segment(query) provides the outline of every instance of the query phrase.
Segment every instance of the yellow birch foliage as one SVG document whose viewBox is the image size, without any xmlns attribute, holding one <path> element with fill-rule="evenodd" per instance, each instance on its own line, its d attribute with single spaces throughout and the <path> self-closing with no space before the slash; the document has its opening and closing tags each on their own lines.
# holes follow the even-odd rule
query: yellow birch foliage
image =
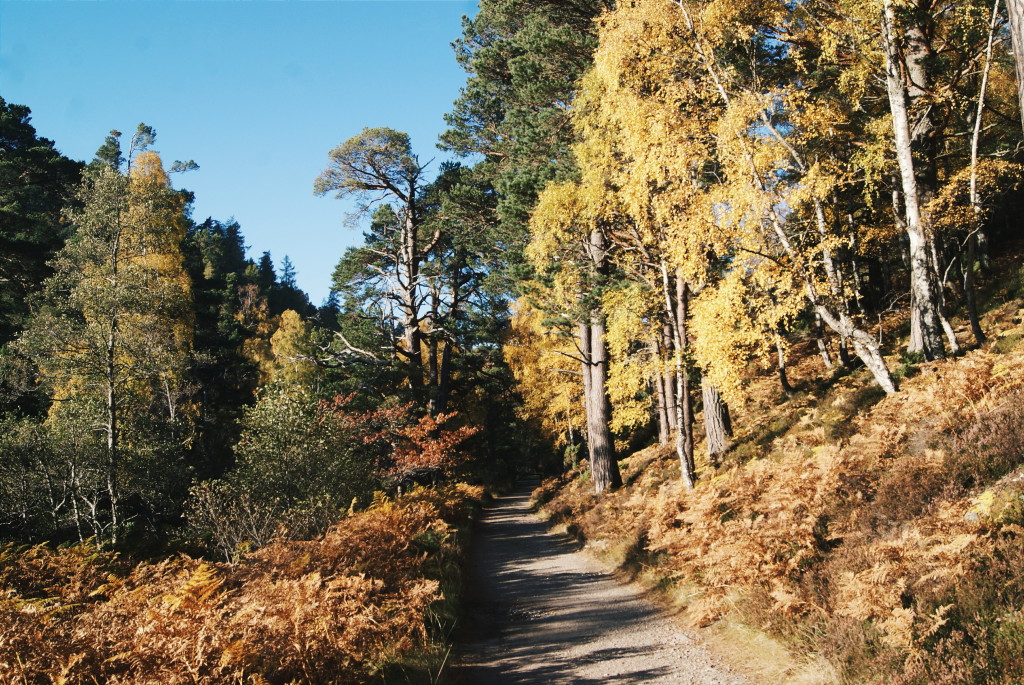
<svg viewBox="0 0 1024 685">
<path fill-rule="evenodd" d="M 581 196 L 579 185 L 571 182 L 549 184 L 540 195 L 530 218 L 531 239 L 524 252 L 529 262 L 548 277 L 548 281 L 535 283 L 533 294 L 549 311 L 560 311 L 567 314 L 574 309 L 582 293 L 584 286 L 579 262 L 581 253 L 584 249 L 584 235 L 589 235 L 589 223 L 584 200 Z"/>
<path fill-rule="evenodd" d="M 259 287 L 253 283 L 238 288 L 239 308 L 235 316 L 248 333 L 242 344 L 242 353 L 245 358 L 256 364 L 259 374 L 259 385 L 265 385 L 270 382 L 276 368 L 271 339 L 279 324 L 279 317 L 270 317 L 268 299 L 259 293 Z"/>
<path fill-rule="evenodd" d="M 650 382 L 653 374 L 664 374 L 666 363 L 652 351 L 653 336 L 661 334 L 660 326 L 655 327 L 650 324 L 658 319 L 658 297 L 642 284 L 633 282 L 618 288 L 609 289 L 602 298 L 602 308 L 606 315 L 606 341 L 610 357 L 607 389 L 613 410 L 611 427 L 614 432 L 645 425 L 651 419 L 652 397 Z"/>
<path fill-rule="evenodd" d="M 750 140 L 750 129 L 767 100 L 728 93 L 730 72 L 708 62 L 709 55 L 750 35 L 759 20 L 778 16 L 780 10 L 769 3 L 755 12 L 739 3 L 720 2 L 679 6 L 663 2 L 639 2 L 621 6 L 603 17 L 594 67 L 583 82 L 577 125 L 585 142 L 576 148 L 585 176 L 601 166 L 601 155 L 586 154 L 591 149 L 602 152 L 623 205 L 632 222 L 636 259 L 653 263 L 655 273 L 645 277 L 650 286 L 658 278 L 657 265 L 684 277 L 704 292 L 696 297 L 691 333 L 698 362 L 713 382 L 721 384 L 732 401 L 736 401 L 751 358 L 764 357 L 781 324 L 795 316 L 803 306 L 801 286 L 776 263 L 758 255 L 777 256 L 778 250 L 763 222 L 773 204 L 782 201 L 779 194 L 765 193 L 753 183 L 752 168 L 768 177 L 785 167 L 786 151 L 779 145 Z M 590 140 L 609 133 L 616 137 L 613 151 Z M 721 277 L 731 279 L 720 290 L 713 285 Z"/>
<path fill-rule="evenodd" d="M 603 16 L 594 66 L 583 81 L 576 124 L 584 143 L 577 148 L 585 179 L 588 171 L 600 165 L 588 149 L 603 149 L 593 140 L 603 136 L 614 137 L 614 149 L 604 153 L 619 200 L 630 218 L 637 241 L 645 245 L 650 257 L 664 259 L 672 272 L 681 267 L 684 276 L 696 284 L 707 280 L 708 252 L 726 253 L 717 242 L 705 193 L 716 181 L 708 172 L 714 160 L 714 139 L 709 125 L 721 103 L 701 70 L 682 49 L 686 39 L 678 8 L 663 2 L 640 2 L 622 6 Z"/>
<path fill-rule="evenodd" d="M 740 405 L 744 399 L 743 381 L 747 376 L 751 362 L 763 360 L 769 353 L 766 339 L 763 332 L 750 325 L 750 316 L 745 302 L 746 286 L 740 274 L 734 272 L 717 285 L 704 291 L 694 303 L 692 310 L 693 326 L 698 333 L 698 343 L 695 347 L 696 360 L 704 370 L 705 375 L 720 391 L 730 404 Z"/>
<path fill-rule="evenodd" d="M 158 392 L 163 392 L 166 402 L 173 403 L 186 394 L 186 369 L 192 349 L 194 329 L 194 313 L 190 279 L 184 267 L 184 256 L 181 248 L 186 235 L 188 223 L 185 213 L 185 198 L 173 189 L 158 153 L 146 151 L 137 155 L 129 172 L 127 229 L 124 234 L 122 245 L 127 260 L 134 261 L 146 280 L 141 284 L 158 302 L 163 320 L 155 327 L 149 311 L 127 316 L 125 324 L 136 329 L 137 334 L 154 338 L 145 348 L 163 353 Z M 185 402 L 171 411 L 180 418 L 194 419 L 198 409 L 193 402 Z"/>
<path fill-rule="evenodd" d="M 113 346 L 116 359 L 114 375 L 105 379 L 119 396 L 117 404 L 122 412 L 137 413 L 155 407 L 178 426 L 179 437 L 195 417 L 197 409 L 191 400 L 186 375 L 193 342 L 194 318 L 190 278 L 185 270 L 181 247 L 187 228 L 185 197 L 173 189 L 158 154 L 144 151 L 137 156 L 126 177 L 115 169 L 101 169 L 83 188 L 85 209 L 73 219 L 84 224 L 80 229 L 80 243 L 71 242 L 65 251 L 72 254 L 60 260 L 61 279 L 72 281 L 67 305 L 80 313 L 92 337 L 89 345 L 65 345 L 66 367 L 74 368 L 73 356 L 95 354 L 86 350 L 99 339 Z M 66 374 L 56 395 L 64 397 L 88 396 L 87 386 L 97 384 L 73 371 Z M 55 417 L 64 411 L 60 402 L 50 411 Z M 124 438 L 130 443 L 134 436 L 126 430 Z M 83 363 L 84 368 L 95 368 L 95 364 Z"/>
<path fill-rule="evenodd" d="M 577 432 L 584 431 L 585 417 L 582 400 L 583 386 L 577 350 L 571 337 L 559 334 L 544 327 L 543 314 L 521 298 L 514 306 L 510 332 L 503 345 L 503 355 L 513 374 L 523 402 L 521 411 L 523 418 L 540 426 L 546 438 L 559 447 L 568 444 L 568 426 Z"/>
<path fill-rule="evenodd" d="M 180 248 L 187 232 L 184 197 L 172 189 L 169 178 L 157 153 L 147 151 L 138 154 L 130 171 L 129 184 L 130 197 L 128 219 L 130 230 L 126 232 L 123 248 L 152 270 L 163 285 L 173 290 L 175 296 L 187 301 L 191 298 L 191 283 L 184 267 L 184 257 Z M 188 318 L 180 323 L 184 330 L 191 319 L 191 310 Z"/>
<path fill-rule="evenodd" d="M 302 319 L 301 315 L 293 310 L 287 310 L 280 315 L 280 324 L 270 339 L 272 358 L 271 380 L 288 385 L 295 385 L 311 389 L 315 386 L 317 378 L 317 366 L 315 360 L 315 346 L 312 338 L 313 332 L 312 326 Z"/>
</svg>

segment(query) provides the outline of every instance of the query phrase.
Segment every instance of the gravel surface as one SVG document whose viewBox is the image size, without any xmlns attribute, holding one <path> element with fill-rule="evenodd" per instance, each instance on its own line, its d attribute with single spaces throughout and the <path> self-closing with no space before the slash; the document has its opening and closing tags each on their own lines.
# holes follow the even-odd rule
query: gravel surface
<svg viewBox="0 0 1024 685">
<path fill-rule="evenodd" d="M 470 554 L 465 617 L 447 682 L 456 685 L 579 683 L 637 683 L 747 685 L 748 681 L 713 658 L 696 637 L 688 634 L 633 589 L 611 578 L 569 538 L 548 533 L 546 524 L 529 512 L 530 483 L 512 495 L 500 498 L 483 516 L 476 529 Z"/>
</svg>

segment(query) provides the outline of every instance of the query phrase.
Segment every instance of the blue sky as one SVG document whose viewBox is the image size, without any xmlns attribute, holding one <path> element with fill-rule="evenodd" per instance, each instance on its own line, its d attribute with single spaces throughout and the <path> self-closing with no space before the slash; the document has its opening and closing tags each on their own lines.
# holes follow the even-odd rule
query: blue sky
<svg viewBox="0 0 1024 685">
<path fill-rule="evenodd" d="M 175 178 L 175 185 L 196 192 L 194 218 L 236 219 L 240 223 L 252 256 L 270 250 L 278 266 L 287 254 L 298 270 L 298 283 L 317 304 L 328 294 L 331 273 L 344 248 L 361 240 L 361 231 L 342 225 L 352 206 L 334 198 L 312 196 L 313 180 L 326 164 L 329 149 L 368 126 L 387 126 L 408 132 L 421 161 L 444 158 L 434 145 L 466 75 L 456 64 L 450 43 L 461 34 L 461 16 L 475 14 L 476 2 L 463 0 L 175 1 L 155 0 L 74 2 L 54 0 L 0 0 L 0 95 L 10 102 L 31 107 L 35 129 L 71 158 L 89 160 L 111 128 L 130 134 L 141 121 L 157 130 L 157 149 L 168 166 L 174 159 L 195 159 L 201 169 Z"/>
</svg>

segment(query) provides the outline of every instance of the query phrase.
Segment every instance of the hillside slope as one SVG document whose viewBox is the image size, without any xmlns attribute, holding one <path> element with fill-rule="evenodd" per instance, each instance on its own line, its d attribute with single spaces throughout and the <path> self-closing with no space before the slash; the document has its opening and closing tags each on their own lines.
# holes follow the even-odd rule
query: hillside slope
<svg viewBox="0 0 1024 685">
<path fill-rule="evenodd" d="M 783 663 L 763 664 L 761 676 L 776 682 L 1020 682 L 1024 675 L 1024 347 L 1018 275 L 994 295 L 984 322 L 992 340 L 956 359 L 929 363 L 890 360 L 901 376 L 901 392 L 886 398 L 863 370 L 827 373 L 808 345 L 790 372 L 798 391 L 783 396 L 774 377 L 761 377 L 749 388 L 752 399 L 734 410 L 738 430 L 724 464 L 716 470 L 703 464 L 697 488 L 689 493 L 680 486 L 678 464 L 669 448 L 655 445 L 622 460 L 624 488 L 595 498 L 585 466 L 543 484 L 534 494 L 547 513 L 616 563 L 661 585 L 695 624 L 753 637 L 747 646 L 780 642 L 788 653 Z"/>
</svg>

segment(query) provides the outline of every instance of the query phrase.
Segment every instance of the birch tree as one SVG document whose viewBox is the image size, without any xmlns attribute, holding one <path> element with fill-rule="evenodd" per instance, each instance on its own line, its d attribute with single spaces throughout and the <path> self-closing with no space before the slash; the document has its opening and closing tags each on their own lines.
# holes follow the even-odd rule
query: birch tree
<svg viewBox="0 0 1024 685">
<path fill-rule="evenodd" d="M 180 450 L 188 441 L 194 415 L 187 375 L 192 341 L 191 284 L 184 270 L 181 246 L 186 230 L 185 197 L 173 189 L 157 154 L 145 150 L 156 134 L 141 124 L 125 157 L 118 155 L 90 168 L 76 194 L 81 208 L 66 212 L 75 234 L 53 262 L 54 275 L 45 282 L 39 312 L 19 340 L 20 349 L 35 362 L 53 403 L 48 421 L 52 424 L 73 423 L 94 434 L 101 445 L 102 491 L 76 490 L 75 494 L 97 537 L 117 544 L 128 521 L 125 500 L 134 493 L 153 506 L 165 495 L 172 472 L 180 467 Z"/>
</svg>

